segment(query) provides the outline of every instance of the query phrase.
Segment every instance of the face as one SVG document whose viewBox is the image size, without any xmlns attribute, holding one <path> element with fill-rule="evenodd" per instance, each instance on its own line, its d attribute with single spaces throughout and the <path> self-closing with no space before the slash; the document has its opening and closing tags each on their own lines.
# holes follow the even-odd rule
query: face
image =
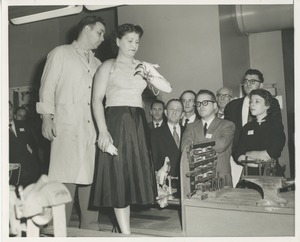
<svg viewBox="0 0 300 242">
<path fill-rule="evenodd" d="M 258 81 L 260 81 L 257 75 L 246 75 L 243 81 L 244 85 L 243 84 L 244 93 L 245 91 L 246 95 L 250 95 L 249 94 L 252 90 L 256 90 L 257 89 L 262 88 L 263 84 Z M 253 83 L 253 84 L 251 83 L 252 81 Z"/>
<path fill-rule="evenodd" d="M 219 107 L 221 108 L 225 108 L 226 105 L 231 101 L 232 97 L 229 90 L 225 88 L 220 90 L 219 91 L 216 96 L 217 102 Z"/>
<path fill-rule="evenodd" d="M 119 48 L 119 53 L 120 53 L 127 57 L 134 57 L 139 47 L 139 34 L 138 34 L 134 32 L 129 32 L 131 33 L 126 33 L 121 39 L 117 38 L 117 44 Z"/>
<path fill-rule="evenodd" d="M 19 109 L 16 114 L 15 117 L 16 120 L 26 120 L 27 112 L 27 111 L 23 109 Z"/>
<path fill-rule="evenodd" d="M 183 95 L 181 99 L 182 103 L 184 107 L 184 112 L 187 113 L 194 113 L 195 109 L 195 97 L 193 93 L 190 93 L 188 92 L 184 94 Z"/>
<path fill-rule="evenodd" d="M 96 22 L 96 24 L 92 26 L 85 26 L 84 30 L 85 30 L 86 35 L 90 45 L 90 49 L 97 49 L 102 42 L 104 41 L 105 27 L 102 23 L 98 22 Z"/>
<path fill-rule="evenodd" d="M 151 110 L 150 109 L 150 113 L 154 121 L 159 121 L 163 119 L 163 105 L 160 103 L 154 103 Z"/>
<path fill-rule="evenodd" d="M 181 105 L 180 101 L 172 101 L 168 106 L 166 110 L 165 109 L 165 114 L 168 120 L 168 122 L 174 125 L 179 123 L 179 121 L 182 117 L 183 112 L 182 103 Z"/>
<path fill-rule="evenodd" d="M 265 99 L 258 95 L 252 95 L 251 99 L 250 100 L 250 110 L 252 115 L 257 116 L 261 115 L 262 116 L 266 116 L 267 114 L 267 109 L 270 107 L 265 105 Z"/>
<path fill-rule="evenodd" d="M 217 107 L 217 105 L 214 101 L 213 103 L 211 96 L 208 94 L 205 93 L 203 94 L 198 95 L 196 102 L 197 108 L 197 110 L 199 114 L 204 120 L 208 120 L 209 119 L 215 115 L 215 111 Z M 198 107 L 200 101 L 201 103 L 200 107 L 199 105 Z"/>
</svg>

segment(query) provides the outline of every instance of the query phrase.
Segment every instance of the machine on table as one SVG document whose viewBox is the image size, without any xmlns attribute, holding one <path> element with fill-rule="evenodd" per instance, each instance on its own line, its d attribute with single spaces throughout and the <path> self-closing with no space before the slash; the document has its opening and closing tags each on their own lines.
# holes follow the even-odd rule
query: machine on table
<svg viewBox="0 0 300 242">
<path fill-rule="evenodd" d="M 214 141 L 197 144 L 192 144 L 183 152 L 181 160 L 181 193 L 182 221 L 183 233 L 187 236 L 248 236 L 295 236 L 295 204 L 294 191 L 285 190 L 285 192 L 280 192 L 281 188 L 286 187 L 290 185 L 288 181 L 281 177 L 267 176 L 265 173 L 260 176 L 250 176 L 246 175 L 241 178 L 254 183 L 261 187 L 263 191 L 263 195 L 258 191 L 253 189 L 233 188 L 226 186 L 226 179 L 220 179 L 216 173 L 213 163 L 217 158 L 217 154 L 214 150 Z M 207 170 L 203 169 L 207 164 L 211 164 L 211 168 Z"/>
</svg>

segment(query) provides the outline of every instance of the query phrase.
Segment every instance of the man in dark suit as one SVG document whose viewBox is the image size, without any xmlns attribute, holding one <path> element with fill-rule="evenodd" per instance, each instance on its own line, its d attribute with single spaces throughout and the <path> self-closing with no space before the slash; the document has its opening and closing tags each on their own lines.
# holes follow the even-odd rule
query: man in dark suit
<svg viewBox="0 0 300 242">
<path fill-rule="evenodd" d="M 214 93 L 208 90 L 200 90 L 196 97 L 196 108 L 201 120 L 197 120 L 193 123 L 187 126 L 182 139 L 181 150 L 184 152 L 187 146 L 191 145 L 192 143 L 196 144 L 202 142 L 211 140 L 216 142 L 214 148 L 218 154 L 217 162 L 216 166 L 216 170 L 219 174 L 219 176 L 224 178 L 227 186 L 232 186 L 231 170 L 230 163 L 231 150 L 234 133 L 235 129 L 234 124 L 230 121 L 221 119 L 216 116 L 216 112 L 218 108 L 216 100 Z"/>
<path fill-rule="evenodd" d="M 234 135 L 233 146 L 233 150 L 235 149 L 242 127 L 249 121 L 253 119 L 253 117 L 249 111 L 249 98 L 248 96 L 252 90 L 258 89 L 263 87 L 264 78 L 262 73 L 258 70 L 254 69 L 248 69 L 246 72 L 242 83 L 245 96 L 241 98 L 233 100 L 226 105 L 224 112 L 224 119 L 232 121 L 235 125 L 236 130 Z M 279 103 L 277 99 L 273 98 L 274 105 L 272 107 L 272 118 L 279 120 L 282 120 L 281 112 Z"/>
<path fill-rule="evenodd" d="M 37 181 L 41 174 L 41 166 L 37 150 L 37 146 L 35 142 L 33 134 L 28 126 L 25 121 L 21 120 L 13 120 L 13 106 L 9 101 L 9 163 L 19 163 L 21 166 L 20 175 L 18 184 L 16 180 L 9 180 L 13 185 L 22 185 L 24 188 L 28 185 Z"/>
<path fill-rule="evenodd" d="M 152 102 L 150 110 L 150 114 L 152 117 L 152 121 L 148 123 L 149 128 L 152 129 L 160 127 L 166 124 L 164 115 L 164 111 L 165 105 L 163 101 L 159 100 L 154 100 L 156 101 Z"/>
<path fill-rule="evenodd" d="M 179 165 L 181 153 L 180 150 L 180 143 L 182 135 L 182 128 L 179 123 L 183 113 L 183 105 L 179 99 L 170 99 L 166 105 L 165 114 L 167 118 L 167 124 L 158 128 L 151 130 L 151 141 L 152 153 L 155 166 L 155 170 L 158 171 L 164 164 L 165 157 L 169 158 L 171 165 L 170 170 L 168 174 L 174 177 L 179 177 Z"/>
</svg>

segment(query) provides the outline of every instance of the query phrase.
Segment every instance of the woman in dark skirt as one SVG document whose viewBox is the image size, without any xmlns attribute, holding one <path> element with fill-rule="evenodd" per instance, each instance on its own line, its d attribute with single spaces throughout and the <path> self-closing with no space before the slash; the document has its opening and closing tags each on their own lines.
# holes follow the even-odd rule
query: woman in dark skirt
<svg viewBox="0 0 300 242">
<path fill-rule="evenodd" d="M 134 57 L 139 47 L 139 41 L 143 31 L 139 25 L 123 24 L 116 29 L 116 44 L 119 48 L 117 58 L 105 61 L 97 71 L 95 75 L 93 95 L 93 110 L 99 133 L 98 142 L 98 146 L 100 150 L 98 160 L 98 168 L 95 173 L 93 205 L 99 207 L 113 207 L 122 233 L 126 234 L 130 234 L 130 204 L 150 204 L 155 202 L 156 192 L 155 176 L 147 139 L 147 124 L 143 108 L 142 93 L 148 83 L 139 75 L 135 75 L 136 67 L 139 63 Z M 106 95 L 106 103 L 105 112 L 102 102 Z"/>
</svg>

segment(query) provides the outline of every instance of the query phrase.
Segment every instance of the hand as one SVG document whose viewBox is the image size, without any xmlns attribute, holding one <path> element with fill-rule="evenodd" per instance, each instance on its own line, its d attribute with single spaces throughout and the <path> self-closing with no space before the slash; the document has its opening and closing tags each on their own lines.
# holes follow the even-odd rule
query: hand
<svg viewBox="0 0 300 242">
<path fill-rule="evenodd" d="M 99 134 L 98 141 L 97 139 L 99 149 L 104 152 L 106 152 L 108 148 L 109 144 L 113 144 L 113 140 L 109 132 L 107 131 L 100 131 Z"/>
<path fill-rule="evenodd" d="M 51 141 L 52 141 L 55 139 L 53 138 L 57 136 L 56 128 L 51 116 L 52 115 L 43 115 L 42 131 L 42 135 L 47 139 Z"/>
<path fill-rule="evenodd" d="M 261 161 L 266 161 L 270 159 L 271 159 L 271 158 L 266 151 L 267 150 L 262 150 L 264 151 L 250 151 L 246 152 L 246 154 L 247 156 L 252 157 L 255 159 L 257 159 Z"/>
</svg>

